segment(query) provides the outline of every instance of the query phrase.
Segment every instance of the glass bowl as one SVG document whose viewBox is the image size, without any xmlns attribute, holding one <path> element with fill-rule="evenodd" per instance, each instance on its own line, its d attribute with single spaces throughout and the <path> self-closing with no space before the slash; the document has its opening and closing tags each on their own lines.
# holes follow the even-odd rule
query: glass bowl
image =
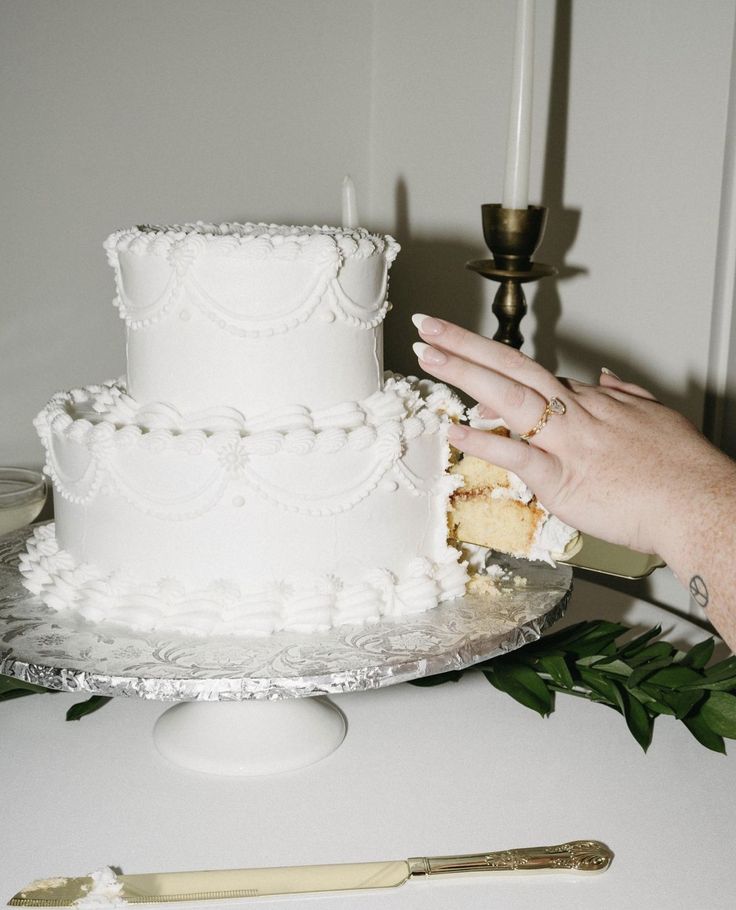
<svg viewBox="0 0 736 910">
<path fill-rule="evenodd" d="M 47 480 L 39 471 L 13 467 L 0 467 L 0 536 L 28 525 L 40 514 L 47 496 Z"/>
</svg>

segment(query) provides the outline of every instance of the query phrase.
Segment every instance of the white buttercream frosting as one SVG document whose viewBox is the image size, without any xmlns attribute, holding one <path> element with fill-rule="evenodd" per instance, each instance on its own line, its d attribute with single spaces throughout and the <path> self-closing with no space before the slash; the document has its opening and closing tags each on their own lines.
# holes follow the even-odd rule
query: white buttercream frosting
<svg viewBox="0 0 736 910">
<path fill-rule="evenodd" d="M 328 322 L 338 318 L 355 325 L 379 325 L 388 309 L 386 272 L 401 248 L 392 237 L 373 234 L 361 228 L 349 229 L 324 226 L 288 226 L 259 223 L 225 223 L 217 225 L 201 222 L 170 226 L 138 226 L 112 233 L 103 245 L 115 274 L 117 291 L 114 303 L 130 328 L 139 329 L 155 324 L 186 300 L 224 330 L 238 335 L 256 337 L 285 331 L 309 318 L 318 308 Z M 368 307 L 365 300 L 357 301 L 339 277 L 345 263 L 381 259 L 385 275 Z M 259 304 L 274 291 L 277 312 L 267 312 Z M 275 265 L 264 285 L 261 280 L 264 263 Z M 232 305 L 233 296 L 249 301 L 245 308 Z M 228 262 L 226 273 L 235 269 L 235 281 L 222 276 Z M 287 271 L 294 272 L 295 281 L 283 283 Z M 361 282 L 366 289 L 371 287 L 371 282 Z M 187 309 L 183 318 L 191 317 Z"/>
<path fill-rule="evenodd" d="M 124 571 L 107 573 L 91 565 L 78 562 L 58 545 L 53 523 L 36 527 L 19 562 L 25 586 L 55 611 L 71 611 L 92 622 L 113 622 L 141 631 L 172 631 L 194 635 L 266 635 L 284 629 L 306 632 L 324 630 L 334 625 L 370 623 L 386 618 L 430 610 L 440 602 L 463 594 L 467 578 L 466 565 L 458 560 L 458 551 L 448 546 L 439 561 L 422 558 L 411 560 L 401 576 L 381 568 L 368 571 L 361 581 L 346 582 L 336 575 L 294 575 L 249 586 L 217 579 L 199 589 L 189 588 L 179 580 L 163 578 L 154 583 L 142 583 Z"/>
<path fill-rule="evenodd" d="M 423 386 L 416 378 L 387 375 L 383 389 L 362 402 L 349 402 L 316 411 L 290 405 L 252 416 L 224 408 L 188 416 L 165 404 L 137 404 L 120 381 L 57 394 L 34 421 L 47 453 L 46 471 L 53 479 L 55 490 L 67 501 L 83 506 L 102 494 L 117 496 L 145 514 L 171 520 L 190 519 L 213 509 L 228 496 L 241 496 L 246 489 L 290 511 L 329 516 L 350 509 L 383 483 L 398 484 L 416 495 L 434 490 L 448 494 L 459 479 L 419 477 L 404 456 L 413 439 L 438 434 L 461 405 L 455 395 L 444 385 Z M 282 477 L 274 469 L 274 456 L 313 456 L 304 462 L 305 480 L 299 485 L 293 470 Z M 137 451 L 137 472 L 130 474 L 130 463 Z M 161 483 L 177 471 L 179 483 Z"/>
<path fill-rule="evenodd" d="M 108 866 L 90 873 L 91 884 L 86 894 L 75 901 L 73 906 L 90 910 L 109 910 L 129 906 L 128 902 L 123 897 L 123 885 L 114 870 Z"/>
</svg>

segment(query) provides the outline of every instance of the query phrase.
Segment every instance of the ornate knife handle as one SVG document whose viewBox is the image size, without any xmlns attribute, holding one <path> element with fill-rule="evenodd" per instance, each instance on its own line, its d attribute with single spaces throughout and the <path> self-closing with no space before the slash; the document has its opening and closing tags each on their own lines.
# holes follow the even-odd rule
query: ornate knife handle
<svg viewBox="0 0 736 910">
<path fill-rule="evenodd" d="M 614 855 L 604 843 L 593 840 L 578 840 L 557 845 L 514 849 L 482 854 L 430 857 L 415 857 L 408 860 L 411 876 L 425 876 L 438 874 L 480 872 L 547 872 L 551 871 L 588 873 L 605 871 L 610 865 Z"/>
</svg>

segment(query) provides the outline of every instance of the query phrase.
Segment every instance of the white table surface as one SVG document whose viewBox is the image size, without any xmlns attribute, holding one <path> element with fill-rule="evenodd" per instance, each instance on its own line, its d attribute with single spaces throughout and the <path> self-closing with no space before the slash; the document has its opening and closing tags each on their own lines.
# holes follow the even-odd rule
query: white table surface
<svg viewBox="0 0 736 910">
<path fill-rule="evenodd" d="M 68 695 L 32 696 L 0 704 L 0 801 L 3 832 L 0 853 L 0 903 L 33 879 L 57 874 L 82 875 L 108 864 L 132 872 L 399 859 L 409 856 L 477 852 L 587 838 L 603 840 L 616 853 L 612 868 L 602 875 L 478 876 L 411 881 L 397 889 L 362 893 L 284 897 L 229 902 L 228 907 L 285 907 L 408 910 L 533 910 L 624 908 L 717 910 L 736 906 L 735 822 L 736 818 L 736 742 L 726 757 L 705 750 L 678 721 L 658 718 L 650 750 L 644 755 L 615 711 L 578 699 L 560 696 L 555 713 L 545 720 L 491 687 L 480 673 L 471 672 L 458 683 L 429 688 L 404 685 L 334 698 L 349 720 L 347 739 L 332 756 L 306 770 L 259 778 L 216 778 L 176 769 L 157 754 L 150 733 L 165 705 L 121 698 L 77 723 L 64 722 L 65 711 L 78 697 Z M 619 619 L 634 625 L 661 623 L 669 640 L 681 643 L 702 640 L 705 632 L 654 607 L 584 581 L 577 582 L 565 622 L 601 618 Z"/>
</svg>

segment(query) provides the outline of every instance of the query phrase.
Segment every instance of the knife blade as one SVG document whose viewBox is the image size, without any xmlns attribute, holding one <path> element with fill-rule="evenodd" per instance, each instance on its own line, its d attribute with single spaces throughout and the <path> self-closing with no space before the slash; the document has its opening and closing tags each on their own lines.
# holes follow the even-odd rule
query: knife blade
<svg viewBox="0 0 736 910">
<path fill-rule="evenodd" d="M 596 840 L 579 840 L 552 846 L 513 849 L 487 853 L 452 856 L 418 857 L 393 861 L 262 868 L 116 875 L 111 869 L 81 877 L 62 877 L 37 881 L 25 887 L 7 902 L 12 907 L 57 907 L 72 906 L 93 897 L 101 884 L 108 902 L 112 899 L 133 904 L 217 900 L 315 892 L 346 891 L 398 887 L 411 878 L 462 873 L 493 872 L 545 872 L 590 873 L 606 871 L 614 856 L 607 846 Z"/>
</svg>

